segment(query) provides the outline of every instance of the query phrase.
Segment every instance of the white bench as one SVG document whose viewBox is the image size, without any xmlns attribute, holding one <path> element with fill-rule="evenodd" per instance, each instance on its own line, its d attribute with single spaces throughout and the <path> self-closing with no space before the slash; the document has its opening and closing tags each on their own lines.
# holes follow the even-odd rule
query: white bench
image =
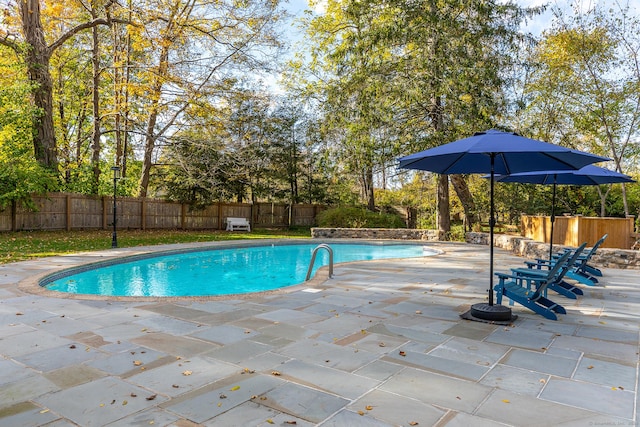
<svg viewBox="0 0 640 427">
<path fill-rule="evenodd" d="M 236 217 L 226 217 L 226 231 L 230 231 L 241 230 L 250 231 L 250 224 L 248 220 L 244 218 Z"/>
</svg>

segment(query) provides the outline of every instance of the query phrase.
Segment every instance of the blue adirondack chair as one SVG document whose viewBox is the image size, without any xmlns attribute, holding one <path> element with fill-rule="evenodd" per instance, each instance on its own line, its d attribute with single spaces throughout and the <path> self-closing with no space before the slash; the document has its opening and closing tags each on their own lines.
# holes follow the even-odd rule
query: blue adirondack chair
<svg viewBox="0 0 640 427">
<path fill-rule="evenodd" d="M 493 288 L 496 292 L 496 300 L 498 304 L 501 304 L 503 296 L 510 299 L 510 304 L 516 302 L 545 317 L 551 320 L 557 320 L 557 313 L 566 314 L 566 310 L 560 305 L 550 300 L 544 296 L 548 285 L 551 281 L 555 279 L 560 270 L 571 254 L 566 251 L 558 260 L 546 273 L 546 275 L 538 275 L 520 276 L 513 274 L 495 273 L 500 282 Z"/>
<path fill-rule="evenodd" d="M 565 275 L 571 270 L 573 269 L 577 261 L 580 257 L 587 243 L 583 243 L 581 246 L 572 251 L 568 251 L 571 255 L 563 264 L 553 280 L 549 281 L 547 285 L 547 289 L 550 289 L 562 295 L 571 299 L 577 299 L 577 295 L 583 295 L 583 291 L 579 288 L 563 280 Z M 526 276 L 543 277 L 547 275 L 548 270 L 525 268 L 520 268 L 516 269 L 511 269 L 513 275 Z M 554 263 L 548 265 L 549 267 L 559 261 L 555 259 Z M 547 296 L 546 291 L 544 296 Z"/>
</svg>

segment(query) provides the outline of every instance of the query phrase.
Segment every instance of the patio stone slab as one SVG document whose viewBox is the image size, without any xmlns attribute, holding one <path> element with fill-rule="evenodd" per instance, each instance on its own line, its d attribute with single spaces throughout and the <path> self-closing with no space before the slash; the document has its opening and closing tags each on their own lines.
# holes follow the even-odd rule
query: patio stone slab
<svg viewBox="0 0 640 427">
<path fill-rule="evenodd" d="M 56 347 L 15 357 L 15 360 L 35 369 L 45 372 L 88 361 L 105 357 L 103 353 L 91 347 L 78 343 L 72 343 L 60 347 Z"/>
<path fill-rule="evenodd" d="M 480 383 L 484 385 L 510 391 L 515 393 L 524 394 L 532 396 L 538 396 L 540 392 L 549 379 L 549 375 L 505 365 L 499 364 L 489 371 L 486 376 L 481 379 Z"/>
<path fill-rule="evenodd" d="M 62 389 L 68 388 L 95 380 L 102 377 L 107 376 L 103 371 L 81 364 L 76 366 L 70 366 L 49 372 L 45 374 L 45 377 Z"/>
<path fill-rule="evenodd" d="M 544 399 L 562 403 L 576 407 L 607 414 L 616 417 L 620 417 L 629 420 L 633 420 L 634 412 L 635 398 L 634 393 L 626 391 L 616 387 L 605 386 L 580 382 L 557 378 L 552 378 L 539 396 Z"/>
<path fill-rule="evenodd" d="M 253 400 L 262 404 L 264 401 L 257 398 L 282 384 L 282 380 L 277 379 L 276 377 L 263 375 L 256 375 L 248 379 L 231 384 L 224 385 L 219 388 L 197 395 L 187 400 L 183 400 L 175 404 L 166 405 L 166 409 L 190 420 L 197 423 L 202 423 L 216 416 L 226 412 L 237 406 L 249 401 Z"/>
<path fill-rule="evenodd" d="M 625 344 L 597 339 L 568 336 L 563 335 L 556 338 L 551 346 L 581 351 L 588 355 L 601 355 L 619 361 L 632 364 L 636 363 L 638 359 L 637 348 L 638 343 L 637 340 L 632 344 Z"/>
<path fill-rule="evenodd" d="M 178 360 L 171 364 L 162 366 L 154 369 L 143 371 L 129 378 L 129 381 L 144 387 L 157 393 L 161 393 L 167 396 L 176 396 L 203 386 L 240 371 L 238 367 L 224 362 L 198 357 Z"/>
<path fill-rule="evenodd" d="M 458 378 L 473 380 L 477 381 L 485 375 L 489 370 L 489 366 L 482 366 L 475 363 L 467 363 L 460 361 L 434 356 L 405 349 L 410 347 L 403 347 L 402 354 L 400 351 L 392 353 L 382 359 L 389 362 L 395 362 L 403 365 L 448 375 Z"/>
<path fill-rule="evenodd" d="M 3 426 L 11 427 L 9 426 L 24 427 L 49 425 L 59 419 L 60 419 L 60 415 L 55 414 L 50 411 L 44 410 L 40 407 L 30 402 L 25 402 L 14 406 L 3 409 L 5 410 L 0 409 L 0 419 Z"/>
<path fill-rule="evenodd" d="M 325 421 L 318 425 L 321 427 L 341 427 L 345 426 L 354 427 L 392 427 L 395 425 L 378 420 L 366 415 L 361 415 L 351 410 L 342 410 Z"/>
<path fill-rule="evenodd" d="M 253 336 L 257 335 L 257 332 L 248 329 L 230 325 L 221 325 L 217 326 L 209 326 L 202 328 L 197 332 L 190 335 L 191 337 L 212 342 L 219 345 L 235 343 Z"/>
<path fill-rule="evenodd" d="M 570 378 L 577 365 L 577 360 L 526 350 L 514 349 L 508 353 L 501 363 L 511 366 L 543 373 Z"/>
<path fill-rule="evenodd" d="M 588 425 L 593 418 L 598 414 L 594 412 L 540 399 L 530 396 L 519 394 L 504 390 L 496 390 L 481 405 L 474 415 L 497 421 L 509 425 L 522 427 L 535 426 L 555 426 L 574 421 L 577 425 Z"/>
<path fill-rule="evenodd" d="M 161 333 L 151 333 L 132 339 L 131 342 L 169 354 L 176 356 L 188 354 L 198 354 L 218 347 L 218 345 L 213 343 L 190 338 Z"/>
<path fill-rule="evenodd" d="M 260 400 L 261 404 L 305 420 L 312 423 L 319 423 L 338 411 L 349 403 L 349 400 L 310 388 L 290 383 L 285 383 L 270 391 L 260 396 L 259 398 L 266 397 L 266 400 Z"/>
<path fill-rule="evenodd" d="M 636 367 L 615 363 L 608 361 L 584 357 L 580 362 L 572 379 L 585 381 L 606 386 L 619 388 L 623 390 L 634 390 L 636 382 Z"/>
<path fill-rule="evenodd" d="M 155 405 L 167 399 L 162 396 L 158 396 L 152 401 L 145 399 L 150 393 L 146 390 L 115 378 L 107 377 L 35 399 L 35 402 L 68 419 L 82 426 L 101 426 L 117 420 Z"/>
<path fill-rule="evenodd" d="M 304 427 L 314 427 L 316 424 L 308 422 L 302 419 L 253 402 L 246 402 L 231 409 L 217 416 L 213 419 L 203 422 L 202 426 L 263 426 L 272 425 L 281 426 L 292 425 Z"/>
<path fill-rule="evenodd" d="M 436 425 L 437 421 L 442 418 L 446 411 L 429 404 L 380 390 L 374 390 L 351 403 L 348 408 L 354 412 L 363 413 L 365 418 L 371 418 L 389 423 L 391 425 L 400 425 L 404 426 L 415 425 L 431 426 Z"/>
<path fill-rule="evenodd" d="M 314 387 L 348 399 L 354 399 L 362 395 L 378 385 L 380 382 L 375 380 L 357 375 L 349 374 L 342 371 L 310 364 L 301 361 L 293 360 L 281 365 L 278 370 L 283 375 L 291 381 L 305 385 L 313 384 Z"/>
<path fill-rule="evenodd" d="M 0 409 L 15 405 L 23 402 L 30 401 L 44 394 L 56 391 L 60 389 L 56 384 L 42 376 L 33 374 L 28 377 L 19 379 L 13 382 L 5 383 L 0 389 Z"/>
<path fill-rule="evenodd" d="M 474 364 L 485 367 L 494 365 L 506 354 L 509 348 L 502 345 L 493 344 L 465 338 L 453 338 L 439 345 L 429 352 L 429 355 L 451 360 Z"/>
<path fill-rule="evenodd" d="M 416 399 L 422 402 L 471 413 L 476 408 L 484 401 L 491 392 L 491 388 L 474 382 L 452 378 L 446 376 L 409 368 L 400 372 L 379 387 L 381 390 Z"/>
</svg>

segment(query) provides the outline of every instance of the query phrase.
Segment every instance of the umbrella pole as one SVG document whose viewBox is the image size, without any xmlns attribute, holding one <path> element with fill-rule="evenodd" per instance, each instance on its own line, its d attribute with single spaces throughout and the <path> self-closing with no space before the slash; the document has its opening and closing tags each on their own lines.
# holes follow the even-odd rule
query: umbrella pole
<svg viewBox="0 0 640 427">
<path fill-rule="evenodd" d="M 490 230 L 489 244 L 490 250 L 490 276 L 488 296 L 489 304 L 491 307 L 493 304 L 493 292 L 494 270 L 494 243 L 493 245 L 494 239 L 495 215 L 494 206 L 494 160 L 495 156 L 492 152 L 491 159 L 490 184 L 490 218 L 489 222 Z"/>
<path fill-rule="evenodd" d="M 553 251 L 554 223 L 555 221 L 555 212 L 556 190 L 556 186 L 557 174 L 554 174 L 554 178 L 552 196 L 552 206 L 550 220 L 551 223 L 550 236 L 549 261 L 552 259 Z"/>
<path fill-rule="evenodd" d="M 490 185 L 490 218 L 489 222 L 490 230 L 489 244 L 490 250 L 490 268 L 489 266 L 490 275 L 488 297 L 488 303 L 481 303 L 473 304 L 468 312 L 462 315 L 463 319 L 469 313 L 469 320 L 473 320 L 492 323 L 493 322 L 509 322 L 515 319 L 510 308 L 500 304 L 494 305 L 493 301 L 494 299 L 493 283 L 494 279 L 494 268 L 493 264 L 494 254 L 493 242 L 494 238 L 495 215 L 494 208 L 494 166 L 496 153 L 489 153 L 491 162 Z"/>
</svg>

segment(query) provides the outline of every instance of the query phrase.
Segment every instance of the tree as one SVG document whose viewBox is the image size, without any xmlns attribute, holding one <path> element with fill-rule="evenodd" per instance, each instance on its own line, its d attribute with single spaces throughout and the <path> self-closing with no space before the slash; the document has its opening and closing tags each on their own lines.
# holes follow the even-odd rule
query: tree
<svg viewBox="0 0 640 427">
<path fill-rule="evenodd" d="M 502 119 L 506 106 L 506 80 L 513 63 L 513 53 L 520 39 L 518 27 L 522 19 L 537 10 L 521 8 L 511 3 L 502 4 L 495 1 L 475 2 L 460 1 L 438 2 L 433 0 L 341 1 L 328 1 L 327 13 L 309 21 L 309 33 L 316 46 L 312 52 L 311 70 L 322 79 L 319 84 L 327 110 L 326 119 L 344 150 L 346 162 L 360 161 L 357 169 L 363 172 L 363 185 L 366 190 L 372 172 L 384 169 L 398 155 L 439 145 L 493 126 Z M 449 202 L 448 179 L 444 176 L 439 178 L 438 191 L 439 229 L 443 235 L 449 231 Z M 474 205 L 464 179 L 457 178 L 453 181 L 470 221 L 474 218 Z"/>
<path fill-rule="evenodd" d="M 68 40 L 84 30 L 100 25 L 109 25 L 111 21 L 108 12 L 113 2 L 109 1 L 103 6 L 108 18 L 95 18 L 73 26 L 65 30 L 52 42 L 47 41 L 42 23 L 40 0 L 17 0 L 17 15 L 19 19 L 21 34 L 11 30 L 0 31 L 0 43 L 14 50 L 25 62 L 29 79 L 32 83 L 32 93 L 33 101 L 39 113 L 34 119 L 33 150 L 35 159 L 42 165 L 55 171 L 58 163 L 56 142 L 53 118 L 53 103 L 52 90 L 53 86 L 50 70 L 50 56 Z"/>
<path fill-rule="evenodd" d="M 136 120 L 145 123 L 141 131 L 143 135 L 143 165 L 139 185 L 139 197 L 147 196 L 157 144 L 169 141 L 168 135 L 180 128 L 186 110 L 193 104 L 215 103 L 217 99 L 224 99 L 224 94 L 240 76 L 239 65 L 244 73 L 266 68 L 271 49 L 279 47 L 279 42 L 273 25 L 281 18 L 277 1 L 260 0 L 241 2 L 204 2 L 196 0 L 167 1 L 163 0 L 151 0 L 146 4 L 134 4 L 140 25 L 132 43 L 135 49 L 146 54 L 145 62 L 153 65 L 147 67 L 140 63 L 131 85 L 135 85 L 139 107 Z"/>
<path fill-rule="evenodd" d="M 639 138 L 638 127 L 640 120 L 640 24 L 637 17 L 631 15 L 629 9 L 618 6 L 614 9 L 596 6 L 583 12 L 575 2 L 572 15 L 568 16 L 559 9 L 555 9 L 555 19 L 552 29 L 544 33 L 540 43 L 530 60 L 537 65 L 526 88 L 528 105 L 523 114 L 540 135 L 549 140 L 611 157 L 618 172 L 624 173 L 633 166 L 632 160 L 638 153 L 638 146 L 632 142 Z M 597 187 L 601 206 L 601 215 L 605 214 L 606 199 L 610 190 Z M 629 214 L 625 188 L 623 184 L 623 201 L 625 214 Z"/>
</svg>

